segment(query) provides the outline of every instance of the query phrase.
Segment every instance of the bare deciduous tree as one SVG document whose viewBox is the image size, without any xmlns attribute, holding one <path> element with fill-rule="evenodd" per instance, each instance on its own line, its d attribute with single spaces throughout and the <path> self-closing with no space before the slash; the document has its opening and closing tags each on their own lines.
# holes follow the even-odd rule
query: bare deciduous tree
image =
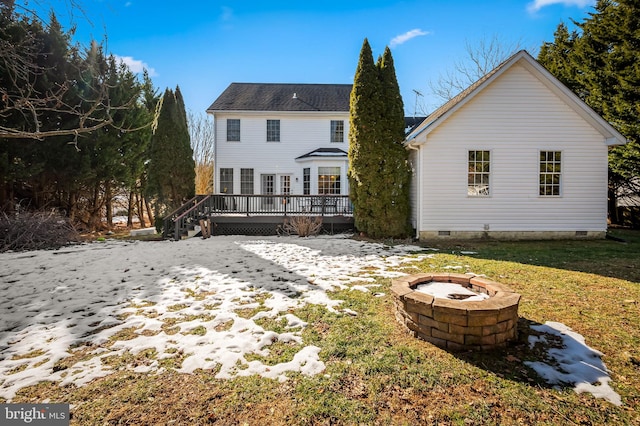
<svg viewBox="0 0 640 426">
<path fill-rule="evenodd" d="M 41 19 L 35 7 L 45 7 L 41 2 L 18 4 L 13 0 L 1 0 L 0 7 L 1 22 L 0 27 L 0 72 L 2 79 L 0 88 L 0 138 L 13 139 L 42 139 L 55 136 L 72 136 L 76 142 L 78 135 L 85 134 L 107 126 L 112 126 L 121 130 L 133 131 L 138 129 L 125 129 L 115 119 L 117 112 L 131 107 L 138 100 L 134 98 L 113 105 L 109 96 L 110 87 L 100 71 L 87 66 L 86 61 L 70 59 L 66 64 L 67 70 L 60 70 L 54 65 L 47 65 L 47 58 L 53 53 L 43 48 L 43 43 L 36 32 L 28 30 L 30 25 L 48 29 L 52 24 Z M 69 10 L 83 11 L 74 0 L 66 0 Z M 56 75 L 56 80 L 44 88 L 40 82 L 48 79 L 50 75 Z M 69 53 L 80 59 L 78 46 L 74 46 Z M 58 117 L 57 123 L 52 123 L 51 116 Z"/>
<path fill-rule="evenodd" d="M 203 113 L 197 114 L 190 111 L 188 115 L 188 125 L 196 168 L 196 194 L 212 194 L 214 189 L 214 131 L 213 122 L 210 116 Z"/>
<path fill-rule="evenodd" d="M 465 44 L 465 48 L 466 56 L 462 59 L 458 60 L 453 64 L 453 68 L 440 75 L 437 81 L 429 83 L 433 95 L 444 103 L 457 95 L 500 64 L 513 54 L 522 48 L 522 44 L 520 41 L 514 42 L 510 42 L 503 40 L 496 35 L 488 39 L 484 38 L 480 40 L 475 44 L 468 41 Z"/>
</svg>

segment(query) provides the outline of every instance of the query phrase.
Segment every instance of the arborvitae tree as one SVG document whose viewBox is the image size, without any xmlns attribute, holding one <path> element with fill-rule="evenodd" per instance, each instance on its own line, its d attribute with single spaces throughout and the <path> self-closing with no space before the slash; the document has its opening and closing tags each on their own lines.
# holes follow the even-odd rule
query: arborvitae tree
<svg viewBox="0 0 640 426">
<path fill-rule="evenodd" d="M 350 99 L 349 164 L 350 195 L 354 206 L 354 218 L 356 229 L 374 238 L 407 236 L 408 227 L 408 214 L 409 210 L 408 193 L 410 177 L 406 153 L 402 145 L 404 138 L 404 112 L 390 50 L 386 48 L 384 57 L 374 64 L 371 49 L 367 39 L 365 39 L 361 51 Z"/>
<path fill-rule="evenodd" d="M 380 133 L 380 143 L 381 153 L 379 173 L 378 207 L 376 215 L 375 226 L 370 229 L 369 234 L 389 237 L 397 237 L 409 235 L 409 220 L 410 210 L 409 191 L 411 172 L 408 160 L 408 153 L 403 144 L 405 133 L 404 106 L 396 76 L 393 60 L 390 49 L 386 47 L 383 55 L 377 63 L 380 81 L 380 94 L 383 100 L 381 116 L 378 122 Z"/>
<path fill-rule="evenodd" d="M 378 73 L 374 63 L 370 46 L 366 38 L 362 46 L 350 98 L 349 153 L 348 151 L 349 165 L 348 175 L 350 186 L 350 195 L 354 208 L 354 220 L 356 228 L 362 232 L 367 233 L 375 220 L 376 194 L 372 186 L 377 178 L 378 158 L 375 152 L 378 139 L 376 124 L 381 106 Z"/>
<path fill-rule="evenodd" d="M 195 193 L 195 166 L 186 119 L 184 104 L 179 89 L 174 92 L 167 88 L 162 99 L 162 104 L 155 132 L 151 140 L 149 156 L 147 192 L 155 201 L 155 208 L 156 224 L 169 212 L 178 207 Z"/>
</svg>

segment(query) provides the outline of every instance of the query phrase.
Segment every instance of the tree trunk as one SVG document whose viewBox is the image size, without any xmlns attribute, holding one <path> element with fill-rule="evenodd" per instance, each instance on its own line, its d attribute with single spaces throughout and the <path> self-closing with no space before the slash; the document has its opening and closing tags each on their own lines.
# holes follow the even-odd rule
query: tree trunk
<svg viewBox="0 0 640 426">
<path fill-rule="evenodd" d="M 100 200 L 100 183 L 95 183 L 93 190 L 93 194 L 89 211 L 89 224 L 90 230 L 94 231 L 99 229 L 101 224 L 101 218 L 100 211 L 102 206 L 102 202 Z"/>
<path fill-rule="evenodd" d="M 146 225 L 144 217 L 143 200 L 142 195 L 136 192 L 135 195 L 136 203 L 135 203 L 141 229 L 146 227 Z"/>
<path fill-rule="evenodd" d="M 616 225 L 620 224 L 620 220 L 619 213 L 617 206 L 617 198 L 616 191 L 615 187 L 609 186 L 608 191 L 608 210 L 609 222 Z"/>
<path fill-rule="evenodd" d="M 109 230 L 113 228 L 113 198 L 111 185 L 111 181 L 105 181 L 105 196 L 106 218 L 106 224 Z"/>
<path fill-rule="evenodd" d="M 150 204 L 147 198 L 148 197 L 143 197 L 143 201 L 145 205 L 147 213 L 147 217 L 149 218 L 150 224 L 153 224 L 154 222 L 154 218 Z"/>
<path fill-rule="evenodd" d="M 127 226 L 130 230 L 131 229 L 133 228 L 133 216 L 135 208 L 135 204 L 134 191 L 130 189 L 128 200 Z"/>
<path fill-rule="evenodd" d="M 0 211 L 10 212 L 12 207 L 10 203 L 8 201 L 8 192 L 7 188 L 9 184 L 7 183 L 3 183 L 0 187 Z"/>
<path fill-rule="evenodd" d="M 76 219 L 77 207 L 77 195 L 75 191 L 73 191 L 69 194 L 68 201 L 68 213 L 69 219 L 71 223 L 74 223 Z"/>
</svg>

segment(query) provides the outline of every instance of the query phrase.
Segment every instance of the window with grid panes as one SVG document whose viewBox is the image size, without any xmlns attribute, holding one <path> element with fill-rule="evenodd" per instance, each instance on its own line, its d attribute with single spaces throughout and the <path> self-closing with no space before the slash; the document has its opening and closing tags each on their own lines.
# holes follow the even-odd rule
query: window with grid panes
<svg viewBox="0 0 640 426">
<path fill-rule="evenodd" d="M 331 142 L 344 142 L 344 121 L 342 120 L 331 120 Z"/>
<path fill-rule="evenodd" d="M 241 194 L 254 194 L 254 169 L 250 168 L 242 168 L 241 171 Z"/>
<path fill-rule="evenodd" d="M 267 142 L 279 142 L 280 140 L 280 120 L 267 120 Z"/>
<path fill-rule="evenodd" d="M 539 196 L 560 196 L 561 192 L 561 181 L 562 163 L 561 165 L 562 156 L 561 151 L 540 151 Z"/>
<path fill-rule="evenodd" d="M 240 119 L 227 119 L 227 141 L 240 141 Z"/>
<path fill-rule="evenodd" d="M 233 168 L 220 168 L 220 182 L 219 188 L 222 193 L 226 193 L 233 194 Z"/>
<path fill-rule="evenodd" d="M 290 195 L 291 191 L 291 176 L 287 175 L 281 175 L 280 178 L 280 194 L 285 195 Z"/>
<path fill-rule="evenodd" d="M 486 196 L 490 195 L 490 151 L 478 150 L 470 150 L 468 153 L 468 196 Z"/>
<path fill-rule="evenodd" d="M 303 195 L 310 195 L 311 191 L 311 177 L 310 168 L 304 168 L 303 171 Z"/>
<path fill-rule="evenodd" d="M 318 167 L 318 194 L 329 195 L 340 195 L 340 167 Z"/>
</svg>

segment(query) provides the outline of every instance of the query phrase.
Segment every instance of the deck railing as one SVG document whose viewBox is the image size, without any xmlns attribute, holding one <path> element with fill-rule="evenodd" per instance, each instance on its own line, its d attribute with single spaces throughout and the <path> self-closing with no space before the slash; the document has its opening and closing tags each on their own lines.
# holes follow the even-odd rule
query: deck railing
<svg viewBox="0 0 640 426">
<path fill-rule="evenodd" d="M 200 219 L 219 215 L 262 216 L 310 215 L 319 216 L 351 216 L 353 212 L 353 207 L 348 195 L 251 195 L 229 194 L 214 194 L 216 195 L 196 196 L 186 205 L 166 217 L 164 223 L 164 238 L 180 239 L 190 225 L 195 225 Z"/>
</svg>

